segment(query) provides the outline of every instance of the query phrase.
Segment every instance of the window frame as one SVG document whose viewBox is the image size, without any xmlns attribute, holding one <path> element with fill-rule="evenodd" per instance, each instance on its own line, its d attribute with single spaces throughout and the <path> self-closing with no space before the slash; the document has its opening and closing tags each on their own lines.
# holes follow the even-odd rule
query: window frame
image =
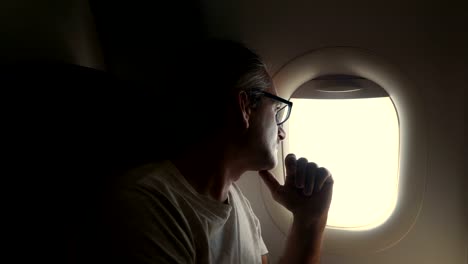
<svg viewBox="0 0 468 264">
<path fill-rule="evenodd" d="M 402 240 L 415 224 L 423 204 L 426 182 L 427 148 L 427 116 L 422 102 L 419 95 L 420 91 L 404 74 L 401 70 L 386 60 L 366 50 L 352 47 L 328 47 L 309 52 L 292 60 L 284 65 L 273 77 L 279 97 L 288 98 L 302 85 L 321 76 L 338 74 L 358 76 L 371 81 L 383 88 L 389 95 L 394 104 L 398 114 L 400 133 L 399 187 L 399 194 L 395 211 L 389 219 L 382 225 L 375 229 L 360 231 L 347 231 L 329 228 L 325 229 L 323 250 L 331 254 L 353 254 L 379 252 L 388 249 Z M 292 222 L 292 214 L 274 201 L 265 185 L 261 183 L 261 191 L 264 204 L 273 222 L 286 237 Z M 284 170 L 284 157 L 288 152 L 287 137 L 278 154 L 279 164 L 273 171 L 278 181 L 283 182 Z M 283 125 L 287 126 L 288 122 Z"/>
</svg>

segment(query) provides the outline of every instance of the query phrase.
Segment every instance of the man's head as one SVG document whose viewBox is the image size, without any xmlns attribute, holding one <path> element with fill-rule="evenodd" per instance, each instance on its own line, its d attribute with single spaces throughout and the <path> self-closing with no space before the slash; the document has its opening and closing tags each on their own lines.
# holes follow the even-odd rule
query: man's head
<svg viewBox="0 0 468 264">
<path fill-rule="evenodd" d="M 192 142 L 206 142 L 221 141 L 226 147 L 226 154 L 250 170 L 270 169 L 276 165 L 279 142 L 286 136 L 281 127 L 281 120 L 275 120 L 279 110 L 278 117 L 287 115 L 290 108 L 287 101 L 278 98 L 270 75 L 261 59 L 257 54 L 240 43 L 227 40 L 211 40 L 189 48 L 184 53 L 183 63 L 177 64 L 175 72 L 184 72 L 179 78 L 172 78 L 183 85 L 177 93 L 180 99 L 174 97 L 177 108 L 185 109 L 184 117 L 190 130 L 187 134 Z"/>
<path fill-rule="evenodd" d="M 239 100 L 240 109 L 243 115 L 245 134 L 244 140 L 245 144 L 245 151 L 244 156 L 249 162 L 249 170 L 266 170 L 271 169 L 277 165 L 277 153 L 280 146 L 280 142 L 284 139 L 286 135 L 281 125 L 289 118 L 292 103 L 276 95 L 277 93 L 273 86 L 263 90 L 252 89 L 247 91 L 248 95 L 244 97 L 243 92 L 240 93 Z"/>
</svg>

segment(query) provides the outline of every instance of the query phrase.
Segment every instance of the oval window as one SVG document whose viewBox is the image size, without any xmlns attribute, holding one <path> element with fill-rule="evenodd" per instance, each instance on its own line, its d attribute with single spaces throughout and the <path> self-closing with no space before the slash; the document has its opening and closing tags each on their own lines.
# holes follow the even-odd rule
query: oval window
<svg viewBox="0 0 468 264">
<path fill-rule="evenodd" d="M 297 157 L 306 157 L 311 161 L 330 170 L 335 180 L 333 200 L 330 209 L 327 224 L 329 228 L 352 229 L 368 229 L 376 227 L 383 223 L 390 217 L 396 206 L 398 194 L 399 127 L 396 109 L 387 93 L 376 84 L 368 80 L 360 78 L 340 76 L 331 76 L 315 79 L 301 86 L 291 97 L 294 107 L 294 114 L 290 117 L 287 130 L 289 139 L 289 152 L 295 153 Z"/>
</svg>

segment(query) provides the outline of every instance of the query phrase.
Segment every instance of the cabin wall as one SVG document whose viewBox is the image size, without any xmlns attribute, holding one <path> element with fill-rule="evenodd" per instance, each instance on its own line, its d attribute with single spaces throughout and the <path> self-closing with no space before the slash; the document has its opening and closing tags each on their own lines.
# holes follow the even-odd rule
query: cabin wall
<svg viewBox="0 0 468 264">
<path fill-rule="evenodd" d="M 428 151 L 427 180 L 424 203 L 415 225 L 399 243 L 385 251 L 361 256 L 343 256 L 324 253 L 322 263 L 330 264 L 347 263 L 424 263 L 429 264 L 452 263 L 466 263 L 468 236 L 466 230 L 468 220 L 465 215 L 467 196 L 466 174 L 463 165 L 464 137 L 464 106 L 467 102 L 466 95 L 468 69 L 467 64 L 467 32 L 462 26 L 468 24 L 460 3 L 445 1 L 437 3 L 379 2 L 365 0 L 355 1 L 280 1 L 239 0 L 235 1 L 203 1 L 204 19 L 211 35 L 232 38 L 242 41 L 259 52 L 269 65 L 273 74 L 288 61 L 310 50 L 331 46 L 350 46 L 368 49 L 398 67 L 413 83 L 424 104 L 427 119 Z M 272 221 L 263 204 L 260 191 L 260 181 L 256 173 L 247 173 L 238 181 L 250 201 L 262 224 L 262 232 L 274 264 L 284 248 L 284 236 Z"/>
<path fill-rule="evenodd" d="M 160 77 L 165 77 L 168 65 L 177 65 L 180 76 L 184 76 L 184 71 L 189 70 L 185 66 L 181 54 L 184 49 L 188 47 L 196 40 L 205 35 L 201 22 L 200 7 L 197 0 L 165 1 L 158 1 L 136 0 L 131 1 L 119 0 L 92 0 L 90 5 L 91 13 L 93 14 L 103 53 L 104 60 L 108 71 L 122 78 L 148 82 L 157 86 L 161 84 Z"/>
<path fill-rule="evenodd" d="M 48 60 L 66 62 L 108 71 L 121 78 L 157 82 L 157 76 L 164 76 L 165 65 L 172 62 L 181 64 L 181 76 L 184 68 L 179 53 L 193 41 L 205 35 L 202 29 L 198 1 L 190 0 L 158 2 L 141 0 L 128 1 L 120 0 L 47 0 L 40 1 L 28 0 L 7 0 L 0 3 L 0 57 L 4 61 L 33 60 Z"/>
<path fill-rule="evenodd" d="M 88 2 L 84 0 L 45 0 L 41 1 L 27 0 L 5 0 L 0 5 L 0 56 L 3 61 L 12 60 L 49 60 L 67 62 L 100 69 L 104 67 L 101 52 L 94 26 L 94 20 L 89 10 Z"/>
</svg>

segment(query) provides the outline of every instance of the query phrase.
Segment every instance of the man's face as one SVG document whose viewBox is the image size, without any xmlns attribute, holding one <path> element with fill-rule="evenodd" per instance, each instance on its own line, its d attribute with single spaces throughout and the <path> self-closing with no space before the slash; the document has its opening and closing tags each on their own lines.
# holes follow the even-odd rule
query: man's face
<svg viewBox="0 0 468 264">
<path fill-rule="evenodd" d="M 266 170 L 274 168 L 277 164 L 277 154 L 280 146 L 280 142 L 285 138 L 286 134 L 282 127 L 277 125 L 275 116 L 279 106 L 279 102 L 267 97 L 262 97 L 254 111 L 252 117 L 250 131 L 248 140 L 250 164 L 254 167 L 253 170 Z M 264 91 L 277 95 L 276 89 L 272 87 Z"/>
</svg>

